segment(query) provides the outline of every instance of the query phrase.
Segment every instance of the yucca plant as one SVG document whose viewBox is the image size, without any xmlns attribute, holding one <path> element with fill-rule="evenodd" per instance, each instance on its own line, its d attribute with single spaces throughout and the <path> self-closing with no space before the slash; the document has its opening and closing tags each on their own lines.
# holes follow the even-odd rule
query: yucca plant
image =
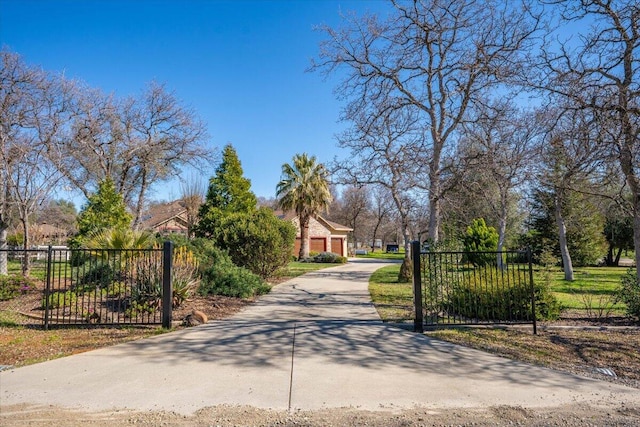
<svg viewBox="0 0 640 427">
<path fill-rule="evenodd" d="M 196 290 L 199 283 L 198 270 L 198 262 L 192 251 L 183 246 L 174 251 L 172 269 L 173 291 L 172 303 L 174 308 L 179 307 Z"/>
</svg>

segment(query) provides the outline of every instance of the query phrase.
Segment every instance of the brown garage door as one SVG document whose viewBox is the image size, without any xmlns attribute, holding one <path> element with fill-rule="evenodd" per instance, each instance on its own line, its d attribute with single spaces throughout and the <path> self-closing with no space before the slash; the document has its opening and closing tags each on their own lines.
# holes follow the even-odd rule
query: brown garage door
<svg viewBox="0 0 640 427">
<path fill-rule="evenodd" d="M 326 238 L 310 238 L 310 251 L 313 252 L 318 252 L 318 253 L 326 251 Z M 298 236 L 295 243 L 294 255 L 296 256 L 299 254 L 301 242 L 301 240 Z"/>
<path fill-rule="evenodd" d="M 310 238 L 310 251 L 317 252 L 324 252 L 327 250 L 326 239 L 324 238 Z"/>
<path fill-rule="evenodd" d="M 332 238 L 331 241 L 331 252 L 337 254 L 341 256 L 344 256 L 343 251 L 343 239 L 341 238 Z"/>
</svg>

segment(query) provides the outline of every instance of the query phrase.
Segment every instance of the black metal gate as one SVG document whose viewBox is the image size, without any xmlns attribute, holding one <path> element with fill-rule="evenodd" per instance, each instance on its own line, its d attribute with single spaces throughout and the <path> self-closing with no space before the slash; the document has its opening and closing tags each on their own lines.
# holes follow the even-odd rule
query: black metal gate
<svg viewBox="0 0 640 427">
<path fill-rule="evenodd" d="M 476 252 L 421 252 L 419 242 L 413 242 L 412 246 L 415 316 L 414 327 L 416 331 L 423 332 L 424 326 L 433 327 L 490 324 L 532 324 L 536 334 L 535 295 L 530 251 Z"/>
<path fill-rule="evenodd" d="M 173 247 L 171 242 L 165 242 L 164 247 L 157 249 L 70 249 L 50 246 L 46 249 L 4 250 L 8 261 L 19 268 L 18 274 L 26 267 L 29 271 L 30 292 L 33 296 L 29 313 L 21 313 L 33 317 L 40 318 L 45 329 L 55 325 L 79 325 L 83 324 L 120 325 L 161 324 L 165 327 L 170 327 L 172 318 L 172 285 L 171 276 Z"/>
</svg>

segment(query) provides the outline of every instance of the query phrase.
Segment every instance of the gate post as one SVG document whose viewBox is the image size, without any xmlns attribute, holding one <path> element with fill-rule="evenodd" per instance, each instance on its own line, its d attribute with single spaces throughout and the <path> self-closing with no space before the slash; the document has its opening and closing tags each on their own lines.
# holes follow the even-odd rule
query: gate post
<svg viewBox="0 0 640 427">
<path fill-rule="evenodd" d="M 49 320 L 50 314 L 49 303 L 49 299 L 51 292 L 51 283 L 52 251 L 52 247 L 53 246 L 49 245 L 47 251 L 47 259 L 46 276 L 44 298 L 44 304 L 45 308 L 44 317 L 44 325 L 43 323 L 44 330 L 49 330 Z"/>
<path fill-rule="evenodd" d="M 163 284 L 162 307 L 162 327 L 166 329 L 171 328 L 172 320 L 173 287 L 172 284 L 172 267 L 173 245 L 172 241 L 165 241 L 163 244 L 163 278 L 162 280 Z"/>
<path fill-rule="evenodd" d="M 533 275 L 532 256 L 532 252 L 531 247 L 528 247 L 527 250 L 528 264 L 530 285 L 531 289 L 531 302 L 533 322 L 533 334 L 537 336 L 537 328 L 536 309 L 536 305 L 535 288 Z"/>
<path fill-rule="evenodd" d="M 414 320 L 414 332 L 418 332 L 420 333 L 424 332 L 424 322 L 422 302 L 422 292 L 421 269 L 420 263 L 421 259 L 420 254 L 420 241 L 413 241 L 411 245 L 413 268 L 413 282 L 414 304 L 415 313 Z"/>
</svg>

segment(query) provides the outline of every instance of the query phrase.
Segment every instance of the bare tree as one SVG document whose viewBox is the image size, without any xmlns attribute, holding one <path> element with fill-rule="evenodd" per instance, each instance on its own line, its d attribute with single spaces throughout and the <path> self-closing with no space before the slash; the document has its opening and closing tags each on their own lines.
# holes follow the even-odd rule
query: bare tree
<svg viewBox="0 0 640 427">
<path fill-rule="evenodd" d="M 504 247 L 509 216 L 516 190 L 532 177 L 532 168 L 542 131 L 534 112 L 526 112 L 520 111 L 510 103 L 503 103 L 484 106 L 477 113 L 473 121 L 465 125 L 464 151 L 469 158 L 467 172 L 485 177 L 492 185 L 484 185 L 485 180 L 468 180 L 473 184 L 482 183 L 471 188 L 474 195 L 483 195 L 482 199 L 494 213 L 498 223 L 498 252 L 502 251 Z M 497 259 L 498 266 L 502 266 L 502 256 L 498 254 Z"/>
<path fill-rule="evenodd" d="M 29 221 L 37 206 L 42 203 L 51 191 L 56 186 L 61 175 L 56 167 L 49 161 L 49 154 L 54 151 L 54 143 L 68 119 L 69 99 L 68 93 L 69 85 L 64 79 L 53 76 L 24 64 L 18 55 L 2 51 L 2 81 L 0 92 L 2 107 L 0 113 L 1 131 L 0 162 L 2 166 L 2 187 L 0 201 L 0 248 L 6 248 L 6 229 L 9 204 L 13 204 L 23 228 L 23 245 L 26 251 L 29 245 Z M 29 275 L 29 256 L 23 256 L 23 275 Z M 6 259 L 3 252 L 0 256 L 0 273 L 6 274 Z"/>
<path fill-rule="evenodd" d="M 600 116 L 597 120 L 601 127 L 600 138 L 606 145 L 610 154 L 617 158 L 633 197 L 634 239 L 636 265 L 640 265 L 640 160 L 640 9 L 637 0 L 585 0 L 578 2 L 565 0 L 549 1 L 559 10 L 562 22 L 571 24 L 573 29 L 578 28 L 579 35 L 562 42 L 559 47 L 549 43 L 544 49 L 538 78 L 528 80 L 539 88 L 565 98 L 572 107 L 589 110 L 591 114 Z M 640 268 L 637 272 L 640 281 Z"/>
<path fill-rule="evenodd" d="M 189 238 L 193 237 L 194 227 L 197 223 L 198 215 L 200 207 L 204 202 L 206 190 L 206 186 L 200 178 L 196 176 L 192 176 L 187 180 L 181 181 L 181 202 L 186 210 L 187 220 L 187 237 Z"/>
<path fill-rule="evenodd" d="M 608 160 L 603 145 L 598 143 L 600 139 L 600 131 L 594 122 L 592 115 L 588 114 L 586 110 L 569 110 L 560 108 L 554 112 L 547 112 L 546 117 L 550 124 L 546 139 L 540 147 L 541 151 L 541 160 L 538 170 L 538 180 L 542 188 L 546 189 L 552 199 L 565 278 L 568 282 L 573 280 L 573 265 L 568 246 L 567 227 L 564 211 L 565 200 L 570 192 L 583 193 L 596 192 L 584 187 L 589 183 L 591 187 L 597 183 L 606 182 L 606 164 Z"/>
<path fill-rule="evenodd" d="M 352 234 L 353 238 L 352 240 L 357 246 L 357 243 L 366 240 L 364 231 L 367 217 L 370 213 L 371 203 L 366 187 L 362 185 L 350 185 L 343 189 L 340 199 L 340 208 L 337 212 L 330 210 L 332 217 L 353 229 Z"/>
<path fill-rule="evenodd" d="M 351 14 L 345 17 L 345 26 L 340 29 L 321 27 L 329 39 L 322 43 L 318 62 L 311 67 L 329 74 L 338 70 L 346 70 L 346 76 L 340 88 L 341 95 L 349 101 L 343 113 L 343 120 L 361 121 L 365 110 L 369 118 L 357 126 L 365 129 L 394 110 L 413 109 L 427 131 L 422 157 L 428 166 L 429 200 L 429 237 L 436 243 L 440 237 L 442 156 L 455 142 L 460 124 L 464 122 L 468 107 L 481 101 L 487 92 L 516 71 L 521 53 L 528 47 L 529 40 L 538 29 L 538 19 L 530 14 L 531 10 L 526 4 L 496 1 L 455 0 L 451 1 L 421 0 L 406 2 L 393 0 L 394 10 L 385 22 L 374 16 L 357 17 Z"/>
<path fill-rule="evenodd" d="M 378 185 L 370 186 L 372 203 L 372 216 L 371 239 L 373 243 L 372 251 L 375 251 L 375 243 L 381 234 L 384 237 L 386 233 L 384 232 L 388 227 L 389 224 L 393 224 L 395 215 L 393 213 L 393 203 L 389 191 L 385 187 Z M 383 237 L 383 245 L 385 239 Z"/>
<path fill-rule="evenodd" d="M 164 86 L 152 83 L 140 97 L 119 100 L 88 88 L 80 88 L 77 93 L 76 112 L 67 140 L 61 142 L 58 160 L 66 179 L 88 196 L 100 181 L 107 177 L 111 177 L 128 205 L 132 208 L 134 215 L 134 227 L 138 226 L 149 190 L 153 185 L 173 177 L 186 163 L 199 168 L 212 158 L 212 150 L 206 146 L 206 136 L 205 127 L 192 110 L 182 105 L 173 93 L 167 91 Z"/>
<path fill-rule="evenodd" d="M 334 170 L 343 182 L 358 185 L 378 185 L 388 190 L 399 216 L 405 250 L 405 257 L 400 276 L 402 280 L 408 280 L 411 276 L 410 244 L 412 237 L 410 229 L 412 212 L 417 208 L 417 190 L 415 184 L 421 173 L 421 164 L 416 161 L 423 142 L 423 134 L 417 123 L 416 117 L 411 115 L 405 110 L 389 111 L 389 116 L 381 117 L 374 123 L 368 122 L 366 115 L 360 116 L 360 120 L 354 122 L 354 126 L 338 137 L 340 145 L 351 150 L 350 160 L 334 164 Z"/>
</svg>

